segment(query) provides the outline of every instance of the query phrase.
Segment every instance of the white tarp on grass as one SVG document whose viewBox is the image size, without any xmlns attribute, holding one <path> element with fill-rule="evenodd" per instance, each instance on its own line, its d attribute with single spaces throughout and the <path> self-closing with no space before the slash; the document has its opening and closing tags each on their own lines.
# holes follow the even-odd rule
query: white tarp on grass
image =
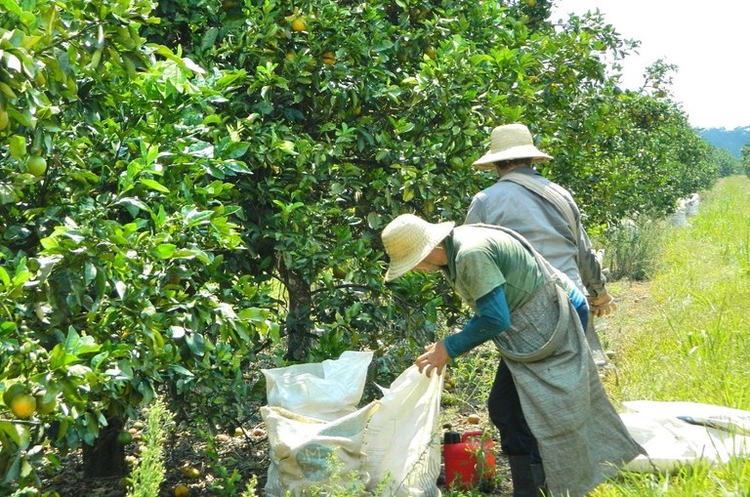
<svg viewBox="0 0 750 497">
<path fill-rule="evenodd" d="M 627 465 L 626 470 L 645 473 L 656 472 L 673 472 L 676 468 L 702 463 L 725 463 L 733 456 L 750 455 L 750 412 L 721 406 L 691 402 L 664 402 L 643 400 L 622 403 L 628 411 L 621 414 L 622 419 L 634 439 L 646 449 L 648 456 L 639 456 Z"/>
</svg>

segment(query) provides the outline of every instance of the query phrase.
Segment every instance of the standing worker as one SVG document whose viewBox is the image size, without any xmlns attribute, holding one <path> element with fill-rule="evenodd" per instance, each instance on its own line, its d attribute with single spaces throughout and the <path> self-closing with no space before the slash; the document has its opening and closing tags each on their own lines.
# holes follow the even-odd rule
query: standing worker
<svg viewBox="0 0 750 497">
<path fill-rule="evenodd" d="M 580 221 L 580 211 L 570 192 L 540 175 L 533 167 L 533 163 L 551 160 L 551 156 L 535 148 L 529 128 L 522 124 L 510 124 L 496 127 L 492 132 L 489 151 L 473 164 L 477 169 L 495 169 L 500 177 L 498 182 L 474 195 L 465 219 L 464 224 L 482 223 L 507 227 L 519 233 L 556 268 L 566 274 L 587 297 L 591 315 L 597 317 L 609 315 L 616 310 L 616 304 L 605 288 L 606 278 L 602 275 L 601 266 L 587 234 Z M 606 366 L 606 358 L 593 325 L 593 320 L 589 319 L 585 332 L 597 365 Z"/>
<path fill-rule="evenodd" d="M 582 497 L 644 450 L 633 440 L 606 394 L 587 344 L 576 307 L 586 306 L 583 294 L 573 285 L 566 285 L 563 274 L 552 267 L 524 238 L 513 231 L 499 226 L 479 225 L 454 226 L 452 222 L 433 224 L 411 214 L 402 214 L 389 223 L 382 232 L 382 241 L 390 261 L 384 280 L 391 281 L 413 269 L 430 272 L 441 271 L 461 298 L 472 308 L 474 314 L 465 327 L 441 341 L 428 345 L 415 362 L 420 372 L 441 374 L 449 359 L 458 357 L 490 339 L 502 353 L 488 400 L 489 417 L 499 430 L 503 450 L 510 455 L 511 464 L 525 461 L 523 473 L 513 472 L 514 497 L 536 497 L 542 495 Z"/>
</svg>

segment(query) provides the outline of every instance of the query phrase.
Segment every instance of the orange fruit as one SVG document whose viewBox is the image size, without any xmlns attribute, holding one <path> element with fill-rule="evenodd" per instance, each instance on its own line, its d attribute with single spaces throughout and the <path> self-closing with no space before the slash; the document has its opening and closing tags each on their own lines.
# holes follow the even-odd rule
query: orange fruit
<svg viewBox="0 0 750 497">
<path fill-rule="evenodd" d="M 335 64 L 336 60 L 335 54 L 332 52 L 325 52 L 323 55 L 322 60 L 324 64 L 331 65 Z"/>
<path fill-rule="evenodd" d="M 43 175 L 47 168 L 47 161 L 42 157 L 38 155 L 33 155 L 28 159 L 27 164 L 28 172 L 35 176 L 39 177 Z"/>
<path fill-rule="evenodd" d="M 174 486 L 173 492 L 175 497 L 187 497 L 189 494 L 189 489 L 186 485 L 182 484 L 178 484 Z"/>
<path fill-rule="evenodd" d="M 56 403 L 57 401 L 56 397 L 52 397 L 47 401 L 45 402 L 46 395 L 46 391 L 39 391 L 35 396 L 36 400 L 37 412 L 40 414 L 48 414 L 53 411 L 56 407 Z"/>
<path fill-rule="evenodd" d="M 305 20 L 301 17 L 296 17 L 291 23 L 291 27 L 293 31 L 298 32 L 304 31 L 306 27 L 306 25 Z"/>
<path fill-rule="evenodd" d="M 36 409 L 36 401 L 35 397 L 28 393 L 22 393 L 15 396 L 11 401 L 9 406 L 14 415 L 18 418 L 23 419 L 28 419 L 33 415 Z"/>
<path fill-rule="evenodd" d="M 132 442 L 133 440 L 133 435 L 127 431 L 122 431 L 118 434 L 117 441 L 122 445 L 126 445 Z"/>
<path fill-rule="evenodd" d="M 429 58 L 434 60 L 437 56 L 437 52 L 436 48 L 432 46 L 428 46 L 425 50 L 425 53 Z"/>
<path fill-rule="evenodd" d="M 12 383 L 3 393 L 3 401 L 9 408 L 12 401 L 16 396 L 24 393 L 28 393 L 28 390 L 26 386 L 20 383 Z"/>
<path fill-rule="evenodd" d="M 9 118 L 8 114 L 5 110 L 5 109 L 0 108 L 0 131 L 1 131 L 6 128 L 9 122 Z"/>
<path fill-rule="evenodd" d="M 182 469 L 182 471 L 187 477 L 192 479 L 196 479 L 200 477 L 200 470 L 197 468 L 191 466 L 187 466 Z"/>
<path fill-rule="evenodd" d="M 471 424 L 478 424 L 481 422 L 481 418 L 479 415 L 475 414 L 472 414 L 468 416 L 468 422 Z"/>
</svg>

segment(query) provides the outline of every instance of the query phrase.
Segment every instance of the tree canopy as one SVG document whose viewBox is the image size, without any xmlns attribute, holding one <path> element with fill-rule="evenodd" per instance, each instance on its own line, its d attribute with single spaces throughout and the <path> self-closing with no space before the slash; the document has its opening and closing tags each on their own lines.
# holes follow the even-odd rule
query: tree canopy
<svg viewBox="0 0 750 497">
<path fill-rule="evenodd" d="M 392 376 L 412 358 L 414 348 L 441 325 L 462 320 L 463 308 L 441 281 L 419 275 L 383 285 L 384 258 L 378 232 L 391 218 L 404 212 L 460 223 L 473 193 L 495 181 L 470 165 L 486 148 L 492 127 L 517 120 L 530 126 L 541 148 L 555 157 L 541 172 L 573 190 L 592 233 L 638 212 L 669 213 L 679 198 L 710 186 L 720 173 L 714 155 L 668 92 L 671 67 L 660 62 L 651 67 L 641 91 L 622 91 L 616 64 L 635 47 L 594 12 L 554 24 L 549 18 L 551 2 L 412 0 L 363 2 L 315 0 L 299 4 L 272 0 L 70 0 L 0 0 L 0 233 L 0 379 L 5 390 L 17 382 L 58 407 L 38 416 L 44 428 L 34 431 L 1 413 L 0 489 L 36 484 L 35 469 L 47 444 L 65 448 L 96 444 L 158 395 L 166 397 L 175 411 L 213 427 L 246 417 L 243 401 L 263 396 L 259 365 L 322 360 L 351 348 L 376 350 L 375 376 Z"/>
</svg>

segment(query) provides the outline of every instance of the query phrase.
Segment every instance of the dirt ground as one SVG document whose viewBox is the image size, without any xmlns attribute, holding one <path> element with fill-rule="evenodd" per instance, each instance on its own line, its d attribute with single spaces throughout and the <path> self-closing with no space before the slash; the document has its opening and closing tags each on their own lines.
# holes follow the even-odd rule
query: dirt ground
<svg viewBox="0 0 750 497">
<path fill-rule="evenodd" d="M 241 495 L 250 476 L 256 475 L 259 482 L 257 494 L 261 496 L 269 464 L 268 455 L 268 439 L 264 436 L 253 436 L 250 429 L 246 435 L 234 436 L 220 434 L 214 439 L 216 456 L 224 464 L 237 470 L 241 477 L 234 492 L 226 492 L 213 488 L 222 481 L 212 470 L 214 461 L 207 450 L 205 441 L 191 436 L 186 432 L 178 433 L 166 444 L 165 461 L 167 472 L 159 497 L 171 497 L 176 495 L 174 489 L 176 485 L 185 485 L 189 490 L 189 497 L 203 497 L 223 495 Z M 82 455 L 77 452 L 63 458 L 60 470 L 46 477 L 43 492 L 54 491 L 61 497 L 125 497 L 127 493 L 121 478 L 84 479 Z M 497 484 L 482 489 L 487 496 L 510 496 L 512 492 L 509 469 L 506 458 L 498 451 L 496 442 L 495 449 Z M 125 448 L 129 459 L 138 457 L 138 446 L 136 441 Z M 460 432 L 476 428 L 476 426 L 460 422 L 453 427 Z M 191 478 L 182 470 L 187 466 L 198 470 L 197 477 Z M 445 487 L 442 473 L 439 484 L 444 491 Z"/>
<path fill-rule="evenodd" d="M 173 497 L 175 485 L 182 484 L 188 487 L 190 497 L 207 497 L 223 495 L 241 495 L 250 476 L 257 475 L 259 496 L 265 483 L 268 466 L 268 442 L 261 423 L 255 426 L 244 427 L 244 433 L 239 436 L 220 434 L 214 438 L 213 448 L 208 448 L 205 439 L 192 435 L 189 430 L 178 430 L 166 444 L 165 453 L 166 478 L 159 497 Z M 84 479 L 81 453 L 77 452 L 62 458 L 62 466 L 44 478 L 43 492 L 56 492 L 47 495 L 63 497 L 123 497 L 127 494 L 121 478 Z M 634 316 L 648 306 L 649 288 L 647 283 L 632 282 L 613 285 L 611 290 L 618 303 L 618 315 Z M 506 497 L 513 494 L 507 457 L 499 453 L 499 442 L 495 441 L 497 485 L 484 489 L 487 496 Z M 239 476 L 235 490 L 215 488 L 224 480 L 216 472 L 221 465 L 237 470 Z M 474 428 L 459 413 L 454 421 L 452 428 L 460 432 Z M 613 321 L 611 325 L 606 322 L 596 328 L 602 333 L 616 335 L 623 332 Z M 138 442 L 133 442 L 125 448 L 129 459 L 138 458 Z M 199 471 L 191 479 L 183 469 L 187 466 L 195 468 Z"/>
</svg>

